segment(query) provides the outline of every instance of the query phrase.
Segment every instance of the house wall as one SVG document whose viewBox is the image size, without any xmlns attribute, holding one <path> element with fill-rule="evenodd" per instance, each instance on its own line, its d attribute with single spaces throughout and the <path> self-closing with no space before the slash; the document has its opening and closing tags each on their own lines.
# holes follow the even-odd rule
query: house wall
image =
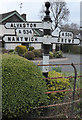
<svg viewBox="0 0 82 120">
<path fill-rule="evenodd" d="M 13 50 L 17 47 L 16 46 L 21 45 L 21 43 L 5 43 L 4 48 L 8 50 Z"/>
<path fill-rule="evenodd" d="M 41 49 L 41 43 L 32 43 L 28 46 L 32 46 L 36 49 Z"/>
</svg>

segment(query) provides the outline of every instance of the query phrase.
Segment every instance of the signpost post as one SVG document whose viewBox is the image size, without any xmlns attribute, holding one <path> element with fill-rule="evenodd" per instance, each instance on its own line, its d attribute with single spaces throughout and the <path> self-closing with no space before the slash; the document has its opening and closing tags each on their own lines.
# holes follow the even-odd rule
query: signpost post
<svg viewBox="0 0 82 120">
<path fill-rule="evenodd" d="M 51 41 L 48 41 L 48 37 L 49 39 L 51 35 L 51 21 L 52 23 L 50 16 L 49 17 L 50 11 L 49 12 L 50 3 L 48 2 L 45 3 L 46 11 L 45 12 L 46 14 L 43 20 L 44 28 L 44 36 L 46 40 L 43 44 L 44 53 L 43 58 L 43 65 L 45 64 L 49 64 L 49 52 L 51 44 Z M 43 70 L 43 75 L 46 77 L 48 77 L 49 66 L 43 66 L 43 67 L 42 72 Z M 47 27 L 48 26 L 50 27 Z"/>
</svg>

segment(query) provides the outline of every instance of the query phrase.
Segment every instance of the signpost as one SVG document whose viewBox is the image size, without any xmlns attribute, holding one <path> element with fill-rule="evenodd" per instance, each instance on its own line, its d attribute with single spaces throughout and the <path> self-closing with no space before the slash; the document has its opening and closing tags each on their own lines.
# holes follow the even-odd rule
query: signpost
<svg viewBox="0 0 82 120">
<path fill-rule="evenodd" d="M 21 36 L 26 35 L 26 36 L 30 34 L 33 34 L 33 30 L 31 29 L 16 29 L 16 34 L 17 36 Z"/>
<path fill-rule="evenodd" d="M 42 43 L 43 45 L 44 51 L 43 60 L 43 64 L 49 64 L 49 50 L 51 46 L 52 42 L 54 44 L 73 44 L 77 45 L 80 44 L 80 40 L 76 38 L 77 39 L 74 39 L 73 34 L 72 32 L 64 32 L 60 31 L 60 29 L 58 28 L 54 30 L 56 31 L 51 32 L 52 25 L 52 21 L 49 15 L 50 13 L 49 9 L 50 5 L 50 3 L 48 2 L 45 3 L 46 10 L 45 12 L 46 14 L 43 20 L 41 21 L 36 21 L 20 22 L 9 22 L 5 24 L 5 28 L 8 29 L 14 29 L 15 31 L 15 35 L 5 35 L 3 36 L 3 40 L 7 43 L 15 43 L 13 42 L 18 43 Z M 34 36 L 33 29 L 43 29 L 44 35 L 43 37 Z M 43 66 L 43 74 L 45 77 L 49 77 L 48 76 L 49 67 L 47 66 Z"/>
<path fill-rule="evenodd" d="M 10 28 L 14 29 L 18 28 L 16 29 L 22 28 L 20 29 L 24 28 L 28 29 L 29 28 L 38 28 L 36 29 L 40 28 L 41 29 L 42 28 L 43 30 L 43 23 L 39 21 L 30 21 L 26 22 L 7 22 L 5 25 L 6 28 L 10 29 Z"/>
<path fill-rule="evenodd" d="M 11 36 L 5 36 L 4 35 L 3 40 L 8 43 L 11 42 L 11 43 L 15 42 L 19 43 L 17 42 L 23 42 L 32 43 L 30 42 L 38 43 L 42 43 L 46 45 L 46 44 L 50 44 L 51 46 L 52 42 L 54 44 L 66 44 L 79 45 L 80 42 L 79 39 L 75 38 L 77 39 L 69 39 L 55 38 L 50 36 L 46 37 L 48 36 L 40 37 L 35 37 L 29 34 L 30 35 L 25 36 L 25 35 L 18 36 L 20 35 L 16 36 L 15 35 Z"/>
</svg>

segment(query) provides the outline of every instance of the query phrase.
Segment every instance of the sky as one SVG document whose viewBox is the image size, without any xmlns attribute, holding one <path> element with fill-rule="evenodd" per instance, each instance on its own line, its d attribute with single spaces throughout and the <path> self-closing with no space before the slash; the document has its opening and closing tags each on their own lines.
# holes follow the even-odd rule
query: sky
<svg viewBox="0 0 82 120">
<path fill-rule="evenodd" d="M 26 13 L 27 15 L 27 20 L 33 20 L 37 21 L 35 20 L 40 20 L 40 14 L 39 14 L 42 7 L 42 3 L 44 6 L 44 2 L 49 1 L 47 0 L 0 0 L 0 14 L 15 10 L 16 10 L 20 13 Z M 70 12 L 69 19 L 68 23 L 72 23 L 72 22 L 77 24 L 80 25 L 80 4 L 81 0 L 65 0 L 67 3 L 67 8 L 69 8 Z M 20 3 L 24 3 L 22 4 L 22 8 L 20 11 Z"/>
</svg>

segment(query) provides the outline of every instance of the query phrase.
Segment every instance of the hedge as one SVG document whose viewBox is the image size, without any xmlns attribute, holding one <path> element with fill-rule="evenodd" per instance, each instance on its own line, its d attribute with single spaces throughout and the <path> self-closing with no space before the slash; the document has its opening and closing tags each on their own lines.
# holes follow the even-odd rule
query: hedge
<svg viewBox="0 0 82 120">
<path fill-rule="evenodd" d="M 50 51 L 49 54 L 50 58 L 53 58 L 53 52 Z"/>
<path fill-rule="evenodd" d="M 24 55 L 25 52 L 27 52 L 27 47 L 23 45 L 19 45 L 17 46 L 16 46 L 15 50 L 18 54 L 19 55 L 21 56 Z"/>
<path fill-rule="evenodd" d="M 28 48 L 30 52 L 31 51 L 35 49 L 33 48 L 35 47 L 31 46 Z"/>
<path fill-rule="evenodd" d="M 41 51 L 36 49 L 34 49 L 33 52 L 35 55 L 35 57 L 41 57 Z"/>
<path fill-rule="evenodd" d="M 38 67 L 32 62 L 28 61 L 28 60 L 17 55 L 12 55 L 4 54 L 2 58 L 2 90 L 2 94 L 3 102 L 2 100 L 3 117 L 7 116 L 5 117 L 10 118 L 23 116 L 26 112 L 26 114 L 30 112 L 33 108 L 38 106 L 41 105 L 46 105 L 47 103 L 47 95 L 43 93 L 47 91 L 46 84 L 46 82 L 42 79 L 43 77 L 42 73 Z"/>
<path fill-rule="evenodd" d="M 35 54 L 31 51 L 29 51 L 25 53 L 24 57 L 28 59 L 29 60 L 34 60 L 35 56 Z"/>
<path fill-rule="evenodd" d="M 63 57 L 63 53 L 60 49 L 60 51 L 56 51 L 54 54 L 54 57 L 57 58 L 62 58 Z"/>
<path fill-rule="evenodd" d="M 74 45 L 63 45 L 62 47 L 62 51 L 65 53 L 78 54 L 82 54 L 82 46 Z"/>
<path fill-rule="evenodd" d="M 47 86 L 49 91 L 54 91 L 67 89 L 71 86 L 70 85 L 69 79 L 63 78 L 58 78 L 56 79 L 48 79 L 48 85 Z M 52 103 L 58 101 L 56 100 L 60 100 L 64 97 L 65 93 L 64 91 L 64 93 L 62 92 L 60 93 L 51 93 L 48 97 Z M 55 77 L 62 77 L 64 76 L 60 73 L 53 70 L 54 71 L 49 71 L 48 77 L 50 78 Z"/>
</svg>

